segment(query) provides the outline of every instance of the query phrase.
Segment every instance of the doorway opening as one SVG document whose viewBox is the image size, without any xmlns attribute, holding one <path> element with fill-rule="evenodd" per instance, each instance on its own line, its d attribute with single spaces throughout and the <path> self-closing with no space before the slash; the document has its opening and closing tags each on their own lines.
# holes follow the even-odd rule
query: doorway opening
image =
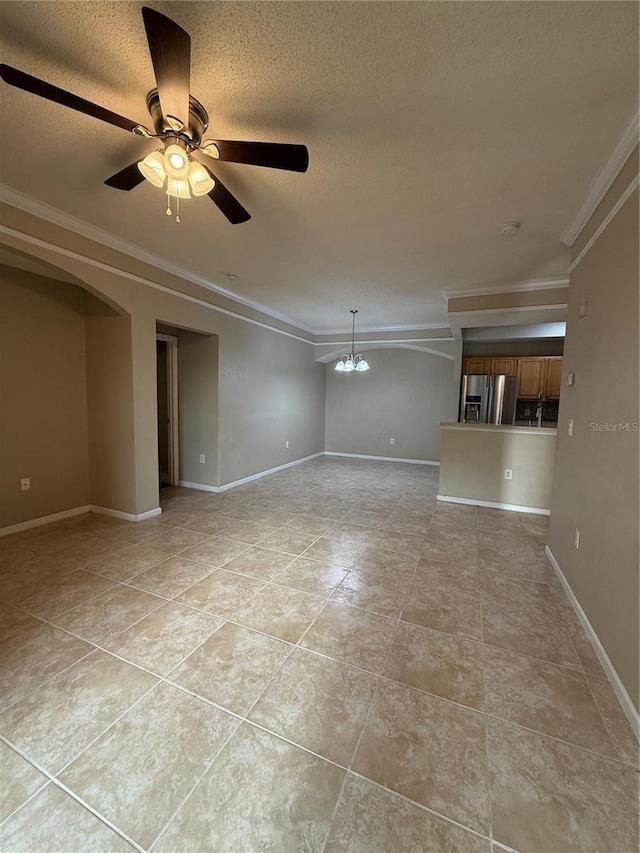
<svg viewBox="0 0 640 853">
<path fill-rule="evenodd" d="M 172 335 L 156 334 L 157 390 L 158 471 L 160 487 L 179 485 L 179 445 L 178 420 L 178 338 Z"/>
</svg>

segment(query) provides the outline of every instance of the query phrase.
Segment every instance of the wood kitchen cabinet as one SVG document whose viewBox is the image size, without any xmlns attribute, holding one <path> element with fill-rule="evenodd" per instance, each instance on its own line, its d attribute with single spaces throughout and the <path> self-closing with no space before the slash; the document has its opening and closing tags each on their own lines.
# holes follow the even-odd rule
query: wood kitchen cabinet
<svg viewBox="0 0 640 853">
<path fill-rule="evenodd" d="M 544 395 L 545 399 L 559 399 L 561 390 L 562 368 L 562 357 L 556 358 L 549 358 L 547 362 L 547 368 L 546 385 Z"/>
<path fill-rule="evenodd" d="M 561 392 L 562 357 L 547 357 L 545 358 L 524 358 L 518 359 L 518 397 L 524 399 L 537 399 L 541 393 L 543 400 L 558 400 Z"/>
<path fill-rule="evenodd" d="M 517 365 L 517 358 L 491 358 L 491 365 L 490 374 L 495 375 L 503 374 L 510 375 L 516 375 Z"/>
<path fill-rule="evenodd" d="M 544 396 L 546 388 L 547 364 L 547 358 L 528 358 L 518 358 L 517 376 L 518 378 L 518 398 L 526 398 L 537 399 L 540 393 Z"/>
<path fill-rule="evenodd" d="M 518 398 L 536 400 L 541 393 L 543 400 L 558 400 L 561 392 L 562 357 L 487 357 L 483 358 L 469 357 L 464 358 L 462 364 L 462 374 L 504 374 L 518 376 Z"/>
<path fill-rule="evenodd" d="M 469 374 L 473 375 L 482 374 L 503 374 L 516 375 L 516 367 L 517 359 L 513 358 L 465 358 L 463 361 L 463 374 Z"/>
<path fill-rule="evenodd" d="M 463 373 L 475 375 L 482 374 L 488 374 L 490 371 L 491 359 L 483 358 L 467 358 L 463 360 Z"/>
</svg>

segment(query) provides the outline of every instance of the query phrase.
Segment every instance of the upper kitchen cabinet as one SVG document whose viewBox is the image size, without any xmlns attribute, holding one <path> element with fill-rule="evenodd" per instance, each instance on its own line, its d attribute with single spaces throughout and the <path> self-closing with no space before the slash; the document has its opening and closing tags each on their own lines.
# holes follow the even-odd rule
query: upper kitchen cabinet
<svg viewBox="0 0 640 853">
<path fill-rule="evenodd" d="M 545 395 L 547 370 L 546 369 L 548 359 L 544 358 L 527 357 L 518 359 L 517 375 L 518 379 L 518 397 L 537 399 L 540 394 Z"/>
<path fill-rule="evenodd" d="M 471 375 L 486 374 L 492 375 L 501 374 L 516 375 L 516 371 L 517 359 L 512 357 L 502 358 L 483 358 L 467 357 L 463 359 L 462 373 Z"/>
<path fill-rule="evenodd" d="M 561 392 L 562 357 L 539 356 L 541 357 L 464 357 L 462 365 L 462 374 L 504 374 L 517 376 L 518 382 L 517 396 L 521 399 L 538 399 L 539 395 L 545 400 L 558 400 Z"/>
<path fill-rule="evenodd" d="M 490 373 L 491 359 L 487 358 L 465 358 L 463 361 L 463 374 L 482 375 Z"/>
<path fill-rule="evenodd" d="M 547 364 L 546 388 L 544 393 L 545 399 L 559 399 L 561 390 L 562 368 L 562 357 L 556 358 L 549 358 Z"/>
<path fill-rule="evenodd" d="M 493 375 L 507 374 L 508 375 L 516 375 L 516 369 L 517 358 L 491 358 L 491 366 L 490 373 Z"/>
<path fill-rule="evenodd" d="M 547 357 L 543 358 L 518 358 L 518 398 L 533 399 L 541 395 L 543 400 L 558 400 L 561 392 L 562 357 Z"/>
</svg>

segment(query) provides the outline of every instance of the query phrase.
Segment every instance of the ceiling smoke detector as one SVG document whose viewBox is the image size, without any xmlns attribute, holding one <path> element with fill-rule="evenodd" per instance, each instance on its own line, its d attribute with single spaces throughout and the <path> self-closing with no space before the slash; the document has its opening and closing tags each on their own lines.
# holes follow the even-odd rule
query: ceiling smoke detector
<svg viewBox="0 0 640 853">
<path fill-rule="evenodd" d="M 512 222 L 506 223 L 499 228 L 500 232 L 507 235 L 516 233 L 520 227 L 520 223 L 516 221 Z"/>
</svg>

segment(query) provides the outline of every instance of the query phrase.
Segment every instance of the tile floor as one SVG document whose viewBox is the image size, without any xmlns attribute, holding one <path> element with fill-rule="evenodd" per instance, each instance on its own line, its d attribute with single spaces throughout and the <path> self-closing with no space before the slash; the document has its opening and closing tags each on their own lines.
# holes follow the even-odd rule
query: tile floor
<svg viewBox="0 0 640 853">
<path fill-rule="evenodd" d="M 599 664 L 544 556 L 546 519 L 436 502 L 437 469 L 324 458 L 219 495 L 179 489 L 165 491 L 162 517 L 135 525 L 90 514 L 0 539 L 0 750 L 2 754 L 1 850 L 29 853 L 151 850 L 155 853 L 326 851 L 464 853 L 637 853 L 638 746 Z"/>
</svg>

